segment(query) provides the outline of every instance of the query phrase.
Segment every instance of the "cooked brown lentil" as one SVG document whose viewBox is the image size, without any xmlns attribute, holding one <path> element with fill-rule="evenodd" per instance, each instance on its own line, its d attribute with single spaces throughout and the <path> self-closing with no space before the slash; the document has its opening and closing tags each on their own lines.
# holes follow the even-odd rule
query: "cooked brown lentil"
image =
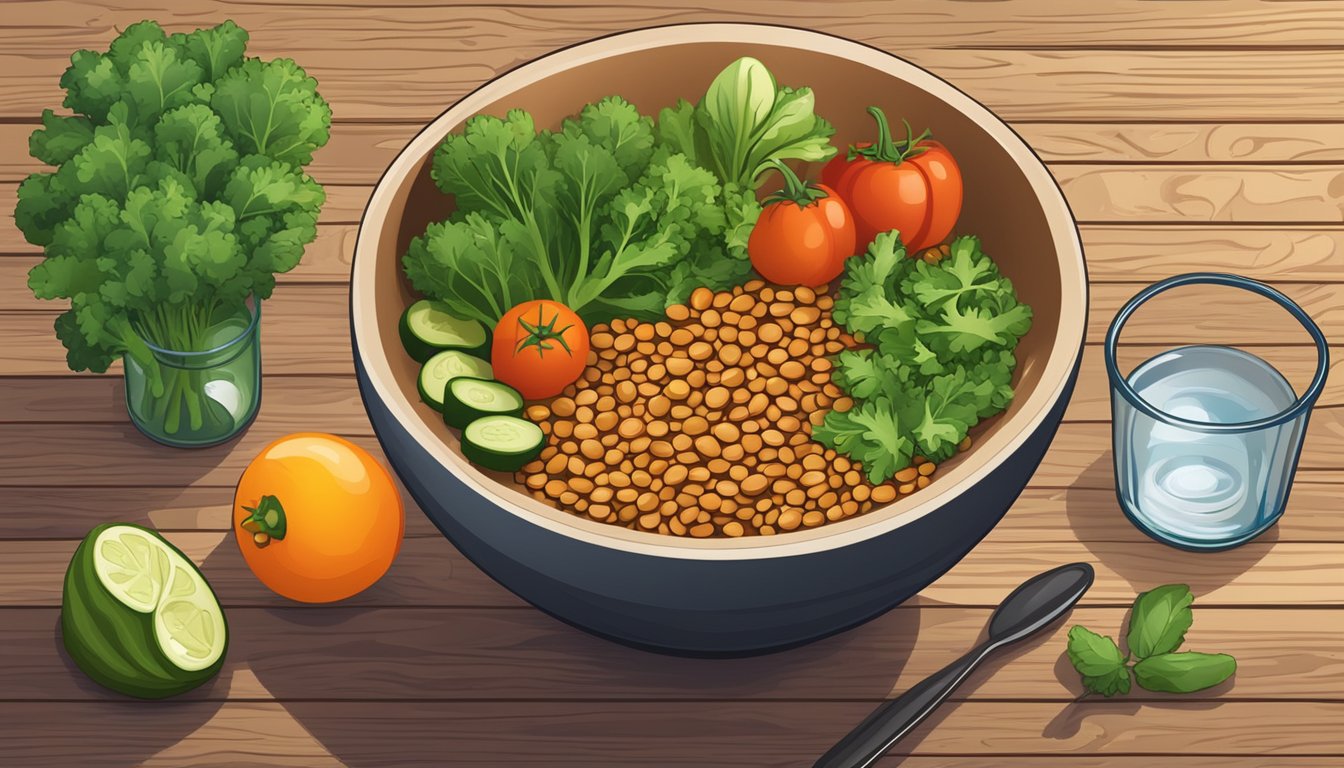
<svg viewBox="0 0 1344 768">
<path fill-rule="evenodd" d="M 539 459 L 526 466 L 515 478 L 538 499 L 578 515 L 632 529 L 699 538 L 765 535 L 817 527 L 858 515 L 929 485 L 937 466 L 920 456 L 890 482 L 874 486 L 864 478 L 861 465 L 811 440 L 810 431 L 830 409 L 845 411 L 854 405 L 831 381 L 831 356 L 855 343 L 831 318 L 832 296 L 807 288 L 774 288 L 758 280 L 722 293 L 697 288 L 686 303 L 667 308 L 665 321 L 650 323 L 620 319 L 592 328 L 590 364 L 584 376 L 548 403 L 531 404 L 526 415 L 540 425 L 549 440 Z M 932 248 L 925 260 L 944 256 Z M 969 436 L 957 448 L 970 448 Z"/>
</svg>

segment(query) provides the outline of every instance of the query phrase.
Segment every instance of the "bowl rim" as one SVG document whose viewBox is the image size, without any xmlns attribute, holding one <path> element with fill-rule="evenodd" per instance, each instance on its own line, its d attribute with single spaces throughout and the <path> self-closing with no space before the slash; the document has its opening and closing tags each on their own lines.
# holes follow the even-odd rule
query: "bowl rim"
<svg viewBox="0 0 1344 768">
<path fill-rule="evenodd" d="M 368 385 L 415 442 L 463 484 L 510 515 L 576 541 L 641 555 L 696 560 L 740 560 L 785 557 L 823 552 L 879 537 L 935 512 L 993 471 L 1035 434 L 1070 386 L 1083 350 L 1089 299 L 1086 266 L 1077 224 L 1059 186 L 1034 150 L 1009 126 L 986 107 L 945 80 L 885 50 L 837 35 L 778 24 L 689 22 L 622 31 L 573 44 L 521 63 L 478 86 L 427 123 L 405 146 L 380 177 L 361 217 L 351 271 L 350 318 L 354 354 Z M 376 326 L 373 257 L 361 259 L 360 253 L 376 251 L 380 230 L 402 184 L 445 135 L 494 100 L 499 92 L 511 92 L 573 67 L 648 49 L 709 42 L 746 44 L 806 50 L 843 58 L 905 81 L 941 99 L 975 121 L 1017 162 L 1042 207 L 1061 268 L 1061 303 L 1058 327 L 1038 384 L 1007 422 L 962 462 L 941 478 L 946 481 L 849 519 L 774 536 L 695 539 L 633 530 L 587 519 L 542 503 L 525 493 L 487 477 L 452 450 L 426 426 L 408 398 L 402 396 L 387 365 L 376 365 L 388 355 Z"/>
</svg>

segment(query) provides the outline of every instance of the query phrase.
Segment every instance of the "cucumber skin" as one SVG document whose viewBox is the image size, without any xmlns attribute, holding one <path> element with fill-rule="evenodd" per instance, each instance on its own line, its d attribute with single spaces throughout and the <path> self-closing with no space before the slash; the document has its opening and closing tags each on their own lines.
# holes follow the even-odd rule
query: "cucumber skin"
<svg viewBox="0 0 1344 768">
<path fill-rule="evenodd" d="M 424 403 L 438 412 L 442 413 L 445 406 L 441 403 L 436 403 L 424 387 L 423 382 L 423 363 L 422 370 L 417 372 L 416 379 L 417 391 L 421 399 Z M 446 401 L 447 395 L 447 385 L 452 379 L 457 377 L 452 377 L 445 382 L 445 391 L 442 398 Z M 463 350 L 454 350 L 436 349 L 435 354 L 451 351 L 466 352 Z M 490 368 L 489 359 L 483 359 L 487 368 Z M 495 380 L 492 378 L 487 378 L 487 380 Z"/>
<path fill-rule="evenodd" d="M 410 329 L 408 319 L 410 306 L 401 315 L 399 323 L 399 335 L 404 348 L 411 358 L 422 364 L 428 361 L 434 354 L 450 349 L 456 349 L 489 362 L 492 338 L 492 329 L 482 324 L 485 332 L 485 338 L 483 343 L 475 347 L 438 347 L 428 344 L 413 334 Z"/>
<path fill-rule="evenodd" d="M 192 672 L 179 669 L 150 655 L 128 653 L 126 649 L 135 647 L 158 648 L 153 629 L 153 614 L 140 614 L 109 595 L 102 594 L 93 560 L 92 543 L 107 527 L 124 525 L 146 531 L 175 551 L 194 567 L 189 558 L 155 531 L 129 523 L 107 523 L 94 528 L 77 547 L 65 576 L 61 617 L 62 639 L 68 653 L 79 668 L 95 682 L 116 692 L 142 699 L 162 699 L 194 689 L 217 675 L 228 653 L 228 621 L 221 608 L 225 634 L 225 647 L 218 660 L 206 669 Z"/>
<path fill-rule="evenodd" d="M 417 390 L 423 403 L 424 403 L 436 411 L 442 412 L 444 407 L 442 403 L 436 403 L 424 387 L 423 382 L 423 377 L 417 372 L 416 380 Z M 444 396 L 446 400 L 446 390 Z"/>
<path fill-rule="evenodd" d="M 525 453 L 506 455 L 485 451 L 466 440 L 461 440 L 461 446 L 464 456 L 474 464 L 480 467 L 501 472 L 516 472 L 524 466 L 539 457 L 545 445 L 545 440 L 533 450 Z"/>
<path fill-rule="evenodd" d="M 450 395 L 452 379 L 445 388 L 444 405 L 443 411 L 445 423 L 454 428 L 463 429 L 472 421 L 484 415 L 504 415 L 518 417 L 522 416 L 524 409 L 523 405 L 507 411 L 492 411 L 485 413 L 472 408 L 462 403 Z M 481 381 L 489 381 L 500 386 L 509 386 L 493 380 L 475 379 Z M 474 377 L 458 377 L 462 378 L 476 378 Z"/>
</svg>

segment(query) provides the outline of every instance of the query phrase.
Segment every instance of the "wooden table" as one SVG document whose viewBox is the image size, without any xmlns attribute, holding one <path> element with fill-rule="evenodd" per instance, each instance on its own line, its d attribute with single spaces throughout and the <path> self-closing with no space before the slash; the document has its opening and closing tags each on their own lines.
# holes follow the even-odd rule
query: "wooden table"
<svg viewBox="0 0 1344 768">
<path fill-rule="evenodd" d="M 6 486 L 0 545 L 0 766 L 169 765 L 806 765 L 876 704 L 952 660 L 980 636 L 993 605 L 1024 576 L 1069 560 L 1093 562 L 1098 582 L 1070 620 L 1116 635 L 1135 592 L 1169 581 L 1188 581 L 1198 597 L 1188 647 L 1237 655 L 1237 678 L 1201 696 L 1169 697 L 1139 691 L 1118 700 L 1087 699 L 1062 652 L 1067 624 L 990 664 L 881 764 L 924 768 L 1319 767 L 1344 765 L 1344 372 L 1337 370 L 1313 418 L 1287 517 L 1260 540 L 1225 554 L 1190 556 L 1146 540 L 1121 517 L 1112 490 L 1107 391 L 1098 342 L 1117 307 L 1143 284 L 1190 269 L 1224 269 L 1271 281 L 1307 308 L 1335 340 L 1344 333 L 1344 3 L 1307 2 L 996 2 L 796 2 L 702 3 L 678 12 L 670 2 L 462 4 L 409 0 L 384 9 L 312 0 L 252 4 L 178 0 L 156 15 L 141 3 L 5 2 L 0 15 L 0 210 L 11 211 L 17 181 L 37 167 L 24 150 L 40 109 L 60 103 L 57 81 L 73 48 L 104 48 L 116 30 L 150 14 L 177 30 L 233 18 L 253 33 L 252 54 L 295 57 L 318 79 L 337 116 L 331 140 L 311 169 L 330 192 L 317 241 L 268 303 L 264 321 L 265 401 L 261 416 L 239 441 L 203 452 L 159 448 L 126 423 L 121 375 L 72 375 L 50 327 L 57 309 L 30 296 L 23 277 L 39 257 L 4 216 L 0 234 L 0 485 Z M 493 74 L 558 47 L 611 31 L 690 20 L 765 20 L 821 29 L 888 49 L 946 78 L 1008 119 L 1049 164 L 1080 223 L 1093 282 L 1088 344 L 1078 388 L 1056 442 L 1029 488 L 999 527 L 958 566 L 921 595 L 866 626 L 808 647 L 764 658 L 712 662 L 648 655 L 586 636 L 531 609 L 478 572 L 412 508 L 401 558 L 378 586 L 340 606 L 304 607 L 271 596 L 245 569 L 227 531 L 231 487 L 245 463 L 265 443 L 292 430 L 330 430 L 377 450 L 352 378 L 345 287 L 360 210 L 379 173 L 421 124 Z M 179 700 L 145 705 L 111 696 L 85 680 L 64 657 L 57 630 L 62 572 L 76 543 L 92 525 L 115 518 L 154 525 L 201 564 L 226 606 L 233 636 L 227 665 L 217 681 Z M 1131 332 L 1140 353 L 1188 336 L 1256 344 L 1300 383 L 1314 364 L 1304 337 L 1247 318 L 1241 302 L 1166 304 Z"/>
</svg>

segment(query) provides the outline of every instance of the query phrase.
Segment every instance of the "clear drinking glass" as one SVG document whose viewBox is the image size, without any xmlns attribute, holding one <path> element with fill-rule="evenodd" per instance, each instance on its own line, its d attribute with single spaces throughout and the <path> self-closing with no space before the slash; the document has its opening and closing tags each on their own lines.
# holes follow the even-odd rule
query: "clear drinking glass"
<svg viewBox="0 0 1344 768">
<path fill-rule="evenodd" d="M 1192 551 L 1227 549 L 1249 541 L 1274 524 L 1284 511 L 1311 410 L 1324 386 L 1329 364 L 1328 345 L 1320 329 L 1298 305 L 1272 287 L 1241 276 L 1196 272 L 1167 279 L 1142 290 L 1121 309 L 1107 331 L 1104 352 L 1111 390 L 1114 459 L 1118 497 L 1122 510 L 1137 527 L 1159 541 Z M 1317 349 L 1317 371 L 1300 396 L 1274 366 L 1244 350 L 1218 345 L 1190 345 L 1160 353 L 1124 375 L 1117 364 L 1117 345 L 1125 322 L 1142 304 L 1169 289 L 1205 283 L 1249 291 L 1271 300 L 1291 314 L 1309 334 Z"/>
<path fill-rule="evenodd" d="M 202 332 L 201 351 L 169 350 L 144 340 L 153 356 L 152 365 L 144 365 L 129 354 L 124 356 L 127 408 L 132 421 L 141 432 L 157 442 L 176 447 L 206 447 L 227 441 L 239 433 L 251 422 L 258 410 L 261 394 L 259 338 L 260 301 L 252 297 L 235 312 L 221 314 Z"/>
</svg>

